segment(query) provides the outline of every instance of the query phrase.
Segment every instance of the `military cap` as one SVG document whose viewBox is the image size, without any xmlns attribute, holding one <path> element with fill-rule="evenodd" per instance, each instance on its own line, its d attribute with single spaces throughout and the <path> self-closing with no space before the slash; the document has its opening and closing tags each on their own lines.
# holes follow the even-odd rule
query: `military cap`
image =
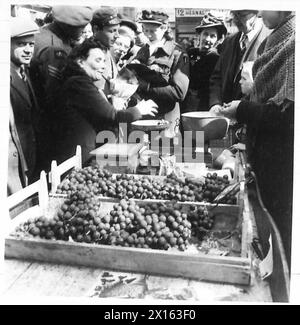
<svg viewBox="0 0 300 325">
<path fill-rule="evenodd" d="M 138 21 L 141 23 L 151 23 L 159 25 L 166 24 L 168 21 L 169 16 L 166 14 L 162 12 L 154 11 L 143 10 L 142 13 L 141 19 Z"/>
<path fill-rule="evenodd" d="M 11 38 L 16 38 L 35 34 L 39 32 L 39 28 L 37 24 L 32 20 L 28 18 L 20 17 L 11 17 Z"/>
<path fill-rule="evenodd" d="M 66 6 L 60 5 L 62 6 L 53 6 L 52 10 L 53 18 L 54 21 L 64 23 L 71 26 L 82 27 L 86 26 L 92 19 L 92 16 L 93 12 L 91 7 L 83 6 Z"/>
<path fill-rule="evenodd" d="M 94 12 L 92 22 L 93 25 L 102 26 L 102 27 L 107 26 L 116 25 L 121 23 L 121 19 L 120 19 L 116 10 L 117 9 L 111 8 L 100 8 Z"/>
</svg>

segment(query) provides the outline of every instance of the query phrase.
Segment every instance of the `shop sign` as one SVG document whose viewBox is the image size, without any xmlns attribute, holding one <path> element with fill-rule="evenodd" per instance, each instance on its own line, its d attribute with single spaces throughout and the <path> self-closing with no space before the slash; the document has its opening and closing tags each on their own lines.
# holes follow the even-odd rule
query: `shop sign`
<svg viewBox="0 0 300 325">
<path fill-rule="evenodd" d="M 186 8 L 176 8 L 175 11 L 175 16 L 178 17 L 196 17 L 206 15 L 204 14 L 208 11 L 204 9 Z"/>
</svg>

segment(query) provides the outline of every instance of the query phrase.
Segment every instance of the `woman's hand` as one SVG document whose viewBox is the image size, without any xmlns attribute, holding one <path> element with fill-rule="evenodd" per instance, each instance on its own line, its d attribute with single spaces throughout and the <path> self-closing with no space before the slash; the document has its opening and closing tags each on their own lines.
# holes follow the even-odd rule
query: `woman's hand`
<svg viewBox="0 0 300 325">
<path fill-rule="evenodd" d="M 209 111 L 209 113 L 211 113 L 213 115 L 218 115 L 220 111 L 222 108 L 222 106 L 218 104 L 217 104 L 213 106 L 212 106 Z"/>
<path fill-rule="evenodd" d="M 157 105 L 154 101 L 150 100 L 144 101 L 146 100 L 141 100 L 136 106 L 139 110 L 142 116 L 143 115 L 147 115 L 154 116 L 156 115 L 158 111 L 157 110 L 158 106 Z"/>
<path fill-rule="evenodd" d="M 219 110 L 218 114 L 219 116 L 223 116 L 230 119 L 235 119 L 236 115 L 236 111 L 238 106 L 240 102 L 240 100 L 235 100 L 237 101 L 231 101 L 233 102 L 226 104 L 225 102 L 224 106 L 220 109 Z"/>
</svg>

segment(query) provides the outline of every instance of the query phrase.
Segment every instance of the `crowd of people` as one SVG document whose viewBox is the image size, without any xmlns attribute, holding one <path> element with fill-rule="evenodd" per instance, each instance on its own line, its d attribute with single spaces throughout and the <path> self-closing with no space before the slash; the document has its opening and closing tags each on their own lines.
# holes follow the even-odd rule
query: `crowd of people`
<svg viewBox="0 0 300 325">
<path fill-rule="evenodd" d="M 250 162 L 257 177 L 264 203 L 280 229 L 285 245 L 287 256 L 290 257 L 293 170 L 294 90 L 295 14 L 290 11 L 231 10 L 237 33 L 229 34 L 223 21 L 208 12 L 194 29 L 197 39 L 195 46 L 186 51 L 176 43 L 169 25 L 168 16 L 165 12 L 143 10 L 140 19 L 134 21 L 118 13 L 117 9 L 104 7 L 96 10 L 83 6 L 54 6 L 40 27 L 30 19 L 11 17 L 11 50 L 9 142 L 8 196 L 35 181 L 41 170 L 49 171 L 52 160 L 63 161 L 74 155 L 76 146 L 81 144 L 84 164 L 89 164 L 89 152 L 95 148 L 97 134 L 102 130 L 118 131 L 118 123 L 123 122 L 127 123 L 144 118 L 167 119 L 171 126 L 164 134 L 171 139 L 179 131 L 180 113 L 192 111 L 208 111 L 215 115 L 225 116 L 235 121 L 235 127 L 245 130 L 246 150 Z M 132 92 L 125 99 L 120 95 L 125 83 Z"/>
</svg>

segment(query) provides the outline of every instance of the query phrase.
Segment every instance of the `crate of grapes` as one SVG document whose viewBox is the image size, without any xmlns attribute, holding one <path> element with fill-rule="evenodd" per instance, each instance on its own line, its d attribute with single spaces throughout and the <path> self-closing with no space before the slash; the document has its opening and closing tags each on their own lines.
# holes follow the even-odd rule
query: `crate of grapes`
<svg viewBox="0 0 300 325">
<path fill-rule="evenodd" d="M 57 187 L 55 191 L 50 194 L 54 197 L 65 197 L 75 191 L 84 189 L 92 192 L 100 197 L 104 200 L 113 201 L 118 201 L 122 199 L 128 199 L 153 201 L 176 201 L 184 203 L 209 204 L 227 187 L 232 184 L 238 182 L 237 179 L 229 179 L 227 175 L 219 176 L 214 171 L 208 172 L 203 178 L 189 177 L 178 177 L 174 174 L 167 176 L 137 175 L 135 174 L 114 174 L 97 166 L 90 166 L 84 168 L 72 170 L 67 176 Z M 239 186 L 236 191 L 225 197 L 220 203 L 230 205 L 239 205 L 242 200 L 242 191 Z"/>
<path fill-rule="evenodd" d="M 182 203 L 174 201 L 164 202 L 151 202 L 128 200 L 123 199 L 118 202 L 108 202 L 89 191 L 83 189 L 73 193 L 67 198 L 50 198 L 47 208 L 43 214 L 30 217 L 21 215 L 11 220 L 9 231 L 5 241 L 5 258 L 14 258 L 117 270 L 180 277 L 218 282 L 248 285 L 250 281 L 250 259 L 247 240 L 248 224 L 245 220 L 245 214 L 241 212 L 239 206 L 229 205 L 195 205 L 191 203 Z"/>
<path fill-rule="evenodd" d="M 174 174 L 167 176 L 139 175 L 135 174 L 114 174 L 104 168 L 97 165 L 89 166 L 81 168 L 81 164 L 78 164 L 78 149 L 77 147 L 76 155 L 65 162 L 58 166 L 53 161 L 50 176 L 51 189 L 50 196 L 55 197 L 66 197 L 75 191 L 83 189 L 90 191 L 108 201 L 118 201 L 122 199 L 129 199 L 153 201 L 159 200 L 164 201 L 175 200 L 181 202 L 200 204 L 210 204 L 219 194 L 226 187 L 243 179 L 243 171 L 238 157 L 236 160 L 236 168 L 233 179 L 227 175 L 219 176 L 218 170 L 211 170 L 201 178 L 195 177 L 178 177 Z M 238 186 L 237 191 L 230 193 L 219 203 L 229 205 L 241 205 L 243 201 L 243 188 Z M 66 175 L 64 179 L 62 175 Z"/>
</svg>

